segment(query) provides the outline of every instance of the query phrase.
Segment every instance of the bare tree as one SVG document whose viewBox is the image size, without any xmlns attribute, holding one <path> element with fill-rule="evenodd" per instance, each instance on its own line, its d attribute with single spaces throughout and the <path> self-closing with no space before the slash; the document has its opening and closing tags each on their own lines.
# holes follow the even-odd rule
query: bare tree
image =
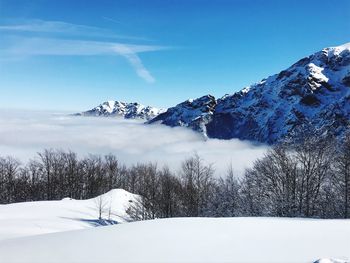
<svg viewBox="0 0 350 263">
<path fill-rule="evenodd" d="M 4 158 L 0 158 L 0 181 L 1 199 L 6 203 L 10 203 L 15 201 L 15 189 L 16 181 L 19 169 L 20 163 L 17 159 L 16 159 L 12 157 L 8 156 Z"/>
<path fill-rule="evenodd" d="M 346 218 L 350 218 L 350 134 L 348 134 L 342 142 L 339 148 L 340 150 L 336 158 L 335 165 L 335 170 L 336 168 L 335 174 L 332 181 L 332 184 L 336 192 L 342 207 L 342 217 Z"/>
<path fill-rule="evenodd" d="M 288 152 L 285 146 L 279 145 L 268 151 L 262 159 L 257 160 L 252 168 L 247 170 L 245 176 L 243 189 L 248 205 L 250 202 L 250 207 L 251 213 L 255 214 L 285 216 L 294 216 L 296 211 L 296 198 L 297 164 L 293 158 L 292 154 Z"/>
<path fill-rule="evenodd" d="M 154 219 L 154 215 L 145 207 L 145 199 L 141 196 L 140 196 L 134 200 L 132 202 L 126 211 L 127 215 L 134 221 L 139 221 L 151 219 Z"/>
<path fill-rule="evenodd" d="M 205 207 L 213 189 L 214 182 L 213 178 L 214 170 L 211 164 L 205 165 L 203 160 L 198 156 L 200 155 L 196 154 L 194 156 L 184 161 L 182 165 L 181 175 L 183 187 L 183 196 L 182 196 L 185 213 L 186 216 L 197 216 L 201 215 Z"/>
<path fill-rule="evenodd" d="M 244 176 L 238 181 L 231 166 L 222 178 L 215 179 L 213 165 L 207 164 L 197 154 L 182 163 L 180 172 L 176 175 L 168 168 L 158 169 L 156 164 L 137 164 L 128 168 L 118 162 L 114 155 L 103 156 L 91 155 L 80 160 L 75 153 L 55 150 L 45 150 L 25 165 L 20 164 L 14 157 L 0 157 L 0 202 L 5 203 L 22 201 L 45 200 L 56 199 L 68 196 L 78 199 L 95 198 L 95 204 L 99 220 L 106 218 L 111 219 L 113 214 L 112 207 L 102 194 L 118 186 L 141 196 L 138 200 L 132 202 L 128 212 L 131 219 L 136 220 L 181 216 L 295 216 L 337 218 L 341 217 L 350 218 L 350 135 L 338 144 L 337 151 L 334 151 L 335 141 L 310 136 L 300 138 L 297 143 L 276 145 L 265 156 L 257 160 L 251 168 L 246 170 Z"/>
<path fill-rule="evenodd" d="M 225 177 L 220 177 L 217 181 L 214 187 L 215 187 L 213 193 L 208 202 L 206 210 L 204 214 L 208 216 L 223 217 L 228 217 L 239 216 L 242 214 L 241 209 L 241 199 L 239 195 L 240 187 L 239 182 L 231 164 L 228 168 L 227 172 Z"/>
<path fill-rule="evenodd" d="M 314 215 L 318 200 L 323 186 L 326 181 L 326 176 L 330 174 L 331 170 L 331 165 L 334 161 L 335 154 L 334 149 L 335 142 L 328 138 L 317 138 L 313 136 L 307 136 L 303 142 L 297 145 L 295 152 L 295 157 L 298 163 L 298 181 L 299 213 L 308 217 Z"/>
<path fill-rule="evenodd" d="M 179 178 L 172 174 L 168 167 L 165 167 L 158 173 L 159 181 L 158 187 L 159 191 L 159 197 L 157 201 L 159 210 L 158 216 L 164 218 L 170 217 L 181 216 L 182 212 L 180 201 L 181 194 L 182 190 L 182 186 Z"/>
<path fill-rule="evenodd" d="M 95 197 L 95 204 L 98 214 L 98 219 L 101 220 L 103 219 L 103 216 L 106 210 L 107 204 L 107 203 L 104 196 L 102 195 Z"/>
<path fill-rule="evenodd" d="M 53 196 L 52 189 L 52 165 L 54 152 L 50 148 L 50 150 L 45 149 L 43 152 L 39 153 L 38 153 L 41 163 L 41 169 L 43 173 L 46 177 L 46 196 L 47 200 L 51 200 Z"/>
</svg>

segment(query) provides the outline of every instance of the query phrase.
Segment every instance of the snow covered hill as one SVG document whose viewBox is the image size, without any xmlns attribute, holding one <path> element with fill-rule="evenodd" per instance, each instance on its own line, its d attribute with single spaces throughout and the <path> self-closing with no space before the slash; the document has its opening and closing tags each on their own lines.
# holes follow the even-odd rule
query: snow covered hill
<svg viewBox="0 0 350 263">
<path fill-rule="evenodd" d="M 317 262 L 349 262 L 350 256 L 349 242 L 350 230 L 350 220 L 328 220 L 273 218 L 177 218 L 146 221 L 115 225 L 97 228 L 6 240 L 0 242 L 0 262 L 9 263 L 13 262 L 40 263 L 63 262 L 67 263 L 76 262 L 178 262 L 253 262 L 257 263 L 262 262 L 276 263 L 287 262 L 310 263 L 322 258 L 338 258 L 339 261 L 322 260 Z"/>
<path fill-rule="evenodd" d="M 216 101 L 213 96 L 208 95 L 192 101 L 187 101 L 176 106 L 159 115 L 148 123 L 158 122 L 171 126 L 184 126 L 203 133 L 211 138 L 227 139 L 236 138 L 263 142 L 272 144 L 291 134 L 297 127 L 309 126 L 313 127 L 321 133 L 326 132 L 340 137 L 350 129 L 350 43 L 341 46 L 326 48 L 308 57 L 302 59 L 287 69 L 231 95 L 226 95 Z"/>
<path fill-rule="evenodd" d="M 86 200 L 76 200 L 68 198 L 58 201 L 42 201 L 17 203 L 5 205 L 0 205 L 0 240 L 19 237 L 43 234 L 73 230 L 89 228 L 101 225 L 129 221 L 130 219 L 126 212 L 130 205 L 136 202 L 139 197 L 122 189 L 114 189 L 98 197 Z M 99 207 L 103 207 L 102 220 L 99 220 Z"/>
<path fill-rule="evenodd" d="M 159 109 L 149 106 L 144 106 L 138 103 L 128 103 L 117 101 L 107 101 L 92 109 L 81 113 L 77 113 L 76 115 L 83 116 L 99 116 L 114 117 L 118 116 L 123 117 L 126 119 L 138 119 L 149 120 L 153 118 L 164 111 L 163 109 Z"/>
</svg>

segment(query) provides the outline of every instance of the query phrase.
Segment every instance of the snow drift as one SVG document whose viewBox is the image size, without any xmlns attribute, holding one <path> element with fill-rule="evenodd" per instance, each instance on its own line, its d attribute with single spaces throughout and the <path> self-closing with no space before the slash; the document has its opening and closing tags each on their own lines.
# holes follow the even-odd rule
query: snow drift
<svg viewBox="0 0 350 263">
<path fill-rule="evenodd" d="M 76 200 L 68 198 L 58 201 L 42 201 L 18 203 L 4 205 L 0 205 L 0 240 L 19 237 L 43 234 L 73 230 L 89 228 L 101 225 L 118 223 L 131 220 L 125 211 L 135 202 L 139 199 L 138 195 L 132 194 L 122 189 L 114 189 L 98 197 L 86 200 Z M 99 203 L 103 209 L 102 218 L 103 220 L 99 220 Z"/>
<path fill-rule="evenodd" d="M 97 228 L 8 240 L 0 242 L 0 262 L 24 262 L 28 263 L 73 262 L 191 262 L 279 262 L 313 262 L 320 258 L 337 258 L 346 260 L 350 258 L 349 240 L 350 232 L 350 220 L 324 220 L 302 219 L 257 218 L 176 218 L 137 222 Z"/>
</svg>

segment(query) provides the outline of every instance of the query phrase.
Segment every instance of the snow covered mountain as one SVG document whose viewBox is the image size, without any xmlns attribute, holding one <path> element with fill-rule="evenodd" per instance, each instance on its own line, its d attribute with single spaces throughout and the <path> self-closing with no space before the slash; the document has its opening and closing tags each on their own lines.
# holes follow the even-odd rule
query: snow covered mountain
<svg viewBox="0 0 350 263">
<path fill-rule="evenodd" d="M 157 122 L 171 126 L 184 126 L 203 133 L 210 138 L 228 139 L 235 138 L 257 141 L 268 143 L 275 143 L 289 135 L 295 130 L 306 125 L 320 131 L 330 133 L 341 137 L 350 127 L 350 43 L 341 46 L 326 48 L 308 57 L 303 58 L 287 69 L 231 95 L 226 95 L 216 101 L 213 96 L 208 95 L 192 101 L 183 102 L 152 119 L 149 123 Z"/>
<path fill-rule="evenodd" d="M 206 125 L 212 120 L 212 116 L 215 109 L 217 103 L 215 97 L 207 95 L 194 100 L 191 99 L 186 101 L 179 104 L 174 107 L 170 108 L 165 112 L 152 119 L 147 123 L 153 123 L 158 122 L 172 127 L 177 126 L 191 127 L 194 130 L 199 131 L 206 134 Z"/>
<path fill-rule="evenodd" d="M 107 101 L 90 110 L 76 114 L 82 116 L 99 116 L 114 117 L 118 116 L 123 117 L 126 119 L 138 119 L 149 120 L 153 118 L 165 110 L 155 108 L 150 106 L 144 106 L 138 103 L 128 103 L 117 101 Z"/>
</svg>

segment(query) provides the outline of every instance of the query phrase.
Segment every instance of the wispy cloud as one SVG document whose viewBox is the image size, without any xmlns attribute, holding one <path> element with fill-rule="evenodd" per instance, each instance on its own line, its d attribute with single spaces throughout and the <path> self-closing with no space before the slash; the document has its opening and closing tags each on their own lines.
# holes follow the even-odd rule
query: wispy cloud
<svg viewBox="0 0 350 263">
<path fill-rule="evenodd" d="M 0 25 L 0 31 L 13 31 L 22 32 L 45 33 L 53 33 L 65 35 L 79 36 L 92 37 L 115 38 L 121 39 L 136 40 L 147 40 L 146 38 L 126 35 L 115 34 L 113 31 L 99 27 L 91 26 L 69 23 L 61 21 L 48 21 L 37 19 L 31 20 L 26 20 L 21 23 L 2 25 Z"/>
<path fill-rule="evenodd" d="M 151 45 L 142 45 L 128 44 L 113 42 L 94 41 L 78 40 L 65 39 L 47 38 L 35 37 L 31 38 L 25 37 L 13 37 L 11 46 L 3 49 L 6 52 L 13 55 L 32 55 L 30 56 L 39 55 L 74 55 L 79 56 L 120 54 L 120 55 L 132 53 L 135 54 L 139 53 L 157 51 L 167 49 L 167 47 Z"/>
<path fill-rule="evenodd" d="M 20 32 L 53 33 L 62 33 L 62 35 L 56 35 L 48 37 L 40 35 L 29 35 L 18 34 L 15 36 L 7 36 L 7 45 L 1 45 L 0 51 L 3 56 L 21 57 L 36 56 L 85 56 L 108 55 L 119 55 L 126 59 L 133 68 L 138 76 L 147 82 L 152 83 L 156 80 L 143 64 L 143 63 L 138 53 L 151 52 L 167 49 L 167 47 L 154 45 L 129 44 L 112 41 L 93 40 L 79 39 L 82 36 L 107 36 L 104 33 L 111 31 L 95 27 L 80 25 L 57 21 L 32 20 L 30 22 L 14 25 L 0 25 L 0 31 Z M 74 39 L 69 39 L 70 36 L 74 36 Z"/>
<path fill-rule="evenodd" d="M 103 19 L 107 21 L 112 22 L 114 23 L 124 25 L 122 24 L 125 24 L 120 21 L 113 18 L 108 17 L 106 16 L 102 16 L 102 20 Z"/>
<path fill-rule="evenodd" d="M 144 66 L 141 60 L 137 55 L 137 53 L 132 50 L 138 47 L 134 47 L 126 45 L 115 45 L 113 49 L 119 54 L 126 58 L 135 70 L 138 76 L 142 78 L 146 81 L 150 83 L 156 82 L 154 78 L 150 73 Z M 149 46 L 146 48 L 150 49 L 163 48 L 161 47 Z"/>
<path fill-rule="evenodd" d="M 81 33 L 87 31 L 85 32 L 91 31 L 88 33 L 99 31 L 104 31 L 97 27 L 73 24 L 59 21 L 30 20 L 24 23 L 18 24 L 6 25 L 2 25 L 0 26 L 0 30 L 22 31 L 45 32 L 53 32 L 76 33 Z"/>
</svg>

